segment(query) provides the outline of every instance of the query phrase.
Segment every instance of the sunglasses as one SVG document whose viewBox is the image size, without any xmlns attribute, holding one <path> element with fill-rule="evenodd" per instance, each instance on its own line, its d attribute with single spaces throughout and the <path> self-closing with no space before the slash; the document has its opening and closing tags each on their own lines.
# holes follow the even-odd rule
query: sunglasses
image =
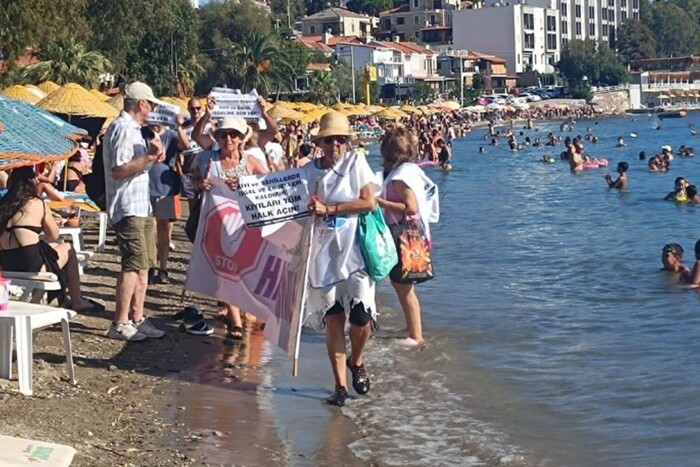
<svg viewBox="0 0 700 467">
<path fill-rule="evenodd" d="M 333 142 L 337 142 L 342 145 L 346 143 L 348 138 L 345 136 L 328 136 L 330 137 L 325 137 L 323 140 L 324 143 L 328 145 L 333 144 Z"/>
<path fill-rule="evenodd" d="M 243 134 L 237 131 L 233 130 L 231 131 L 220 131 L 219 134 L 219 138 L 223 139 L 224 141 L 227 137 L 232 139 L 237 138 L 242 138 Z"/>
<path fill-rule="evenodd" d="M 202 107 L 201 106 L 199 107 L 189 107 L 188 110 L 191 111 L 197 111 L 201 110 Z"/>
</svg>

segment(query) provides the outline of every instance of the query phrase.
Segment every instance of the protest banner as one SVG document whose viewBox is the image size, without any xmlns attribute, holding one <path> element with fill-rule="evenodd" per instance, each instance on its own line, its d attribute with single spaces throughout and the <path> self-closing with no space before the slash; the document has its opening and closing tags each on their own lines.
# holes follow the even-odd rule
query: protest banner
<svg viewBox="0 0 700 467">
<path fill-rule="evenodd" d="M 249 94 L 241 94 L 240 91 L 226 88 L 213 88 L 209 95 L 212 98 L 216 101 L 216 105 L 212 112 L 212 117 L 217 119 L 229 116 L 243 117 L 247 122 L 257 123 L 261 117 L 261 110 L 257 100 L 257 95 Z"/>
<path fill-rule="evenodd" d="M 247 227 L 258 227 L 310 216 L 308 208 L 309 199 L 308 186 L 304 169 L 291 169 L 284 171 L 271 173 L 264 175 L 255 175 L 243 176 L 239 178 L 237 194 L 238 200 L 245 223 Z"/>
<path fill-rule="evenodd" d="M 279 228 L 266 233 L 261 229 L 246 227 L 235 193 L 229 189 L 221 179 L 211 178 L 212 189 L 205 193 L 197 233 L 187 274 L 186 285 L 187 290 L 198 292 L 236 306 L 254 315 L 265 322 L 264 337 L 281 348 L 293 359 L 298 355 L 298 345 L 301 328 L 304 293 L 308 265 L 307 263 L 311 223 L 306 220 L 293 220 L 278 224 Z"/>
<path fill-rule="evenodd" d="M 167 103 L 158 104 L 147 116 L 145 121 L 149 124 L 168 126 L 175 129 L 177 115 L 179 115 L 181 111 L 179 106 Z"/>
</svg>

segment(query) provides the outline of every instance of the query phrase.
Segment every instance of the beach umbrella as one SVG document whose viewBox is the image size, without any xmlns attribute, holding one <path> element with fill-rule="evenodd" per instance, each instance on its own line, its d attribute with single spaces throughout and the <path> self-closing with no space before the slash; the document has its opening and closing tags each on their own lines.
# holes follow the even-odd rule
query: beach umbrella
<svg viewBox="0 0 700 467">
<path fill-rule="evenodd" d="M 25 87 L 20 85 L 15 85 L 8 88 L 2 90 L 0 93 L 10 98 L 34 104 L 38 103 L 42 99 L 33 92 L 29 90 Z"/>
<path fill-rule="evenodd" d="M 423 111 L 411 105 L 407 104 L 406 104 L 399 108 L 402 112 L 410 114 L 421 114 L 424 112 Z"/>
<path fill-rule="evenodd" d="M 7 170 L 18 167 L 34 165 L 38 163 L 49 162 L 70 157 L 77 151 L 78 147 L 76 141 L 84 131 L 33 105 L 0 95 L 0 170 Z"/>
<path fill-rule="evenodd" d="M 38 106 L 50 112 L 63 115 L 84 117 L 103 118 L 118 117 L 118 112 L 115 108 L 100 100 L 88 90 L 77 84 L 69 83 L 50 94 L 38 103 Z"/>
<path fill-rule="evenodd" d="M 303 117 L 305 115 L 289 107 L 283 103 L 279 102 L 274 105 L 268 110 L 268 115 L 273 118 L 279 119 L 292 120 L 301 120 Z"/>
<path fill-rule="evenodd" d="M 658 95 L 657 94 L 657 99 L 667 99 L 670 97 L 662 93 Z"/>
<path fill-rule="evenodd" d="M 41 83 L 36 86 L 43 91 L 47 95 L 59 89 L 60 89 L 61 86 L 52 81 L 45 81 Z"/>
<path fill-rule="evenodd" d="M 442 102 L 438 102 L 439 106 L 453 111 L 458 110 L 461 106 L 458 102 L 454 101 L 446 101 Z"/>
<path fill-rule="evenodd" d="M 29 91 L 33 93 L 39 97 L 41 99 L 43 99 L 48 94 L 36 86 L 34 85 L 25 85 L 24 87 Z"/>
<path fill-rule="evenodd" d="M 96 97 L 102 101 L 105 102 L 109 100 L 109 96 L 108 96 L 100 91 L 95 89 L 90 89 L 90 92 Z"/>
<path fill-rule="evenodd" d="M 106 101 L 106 103 L 110 105 L 119 111 L 123 110 L 124 97 L 121 93 L 114 96 L 113 96 Z"/>
</svg>

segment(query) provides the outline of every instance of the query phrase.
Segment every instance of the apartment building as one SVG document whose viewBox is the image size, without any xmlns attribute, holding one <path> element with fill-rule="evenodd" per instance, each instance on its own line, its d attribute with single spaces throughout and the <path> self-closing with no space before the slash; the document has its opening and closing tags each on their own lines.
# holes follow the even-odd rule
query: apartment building
<svg viewBox="0 0 700 467">
<path fill-rule="evenodd" d="M 332 7 L 305 17 L 301 20 L 303 36 L 315 36 L 327 33 L 337 36 L 351 35 L 366 38 L 371 36 L 372 29 L 377 25 L 379 19 L 367 15 L 356 13 L 341 7 Z"/>
<path fill-rule="evenodd" d="M 474 79 L 477 74 L 481 76 L 485 92 L 496 91 L 503 91 L 516 85 L 517 77 L 509 77 L 505 59 L 500 57 L 467 50 L 449 50 L 441 52 L 437 59 L 439 74 L 447 78 L 451 82 L 459 83 L 461 77 L 465 89 L 474 85 Z"/>
<path fill-rule="evenodd" d="M 410 0 L 398 7 L 381 12 L 379 16 L 379 27 L 375 35 L 380 38 L 392 40 L 395 35 L 402 41 L 419 39 L 425 44 L 446 44 L 452 41 L 452 13 L 458 9 L 472 6 L 472 2 L 463 2 L 459 0 Z"/>
<path fill-rule="evenodd" d="M 553 73 L 555 63 L 559 60 L 561 39 L 559 9 L 528 5 L 514 4 L 455 11 L 453 18 L 453 43 L 455 49 L 477 50 L 483 53 L 501 57 L 506 60 L 507 69 L 515 74 L 529 71 L 537 71 L 541 73 Z"/>
</svg>

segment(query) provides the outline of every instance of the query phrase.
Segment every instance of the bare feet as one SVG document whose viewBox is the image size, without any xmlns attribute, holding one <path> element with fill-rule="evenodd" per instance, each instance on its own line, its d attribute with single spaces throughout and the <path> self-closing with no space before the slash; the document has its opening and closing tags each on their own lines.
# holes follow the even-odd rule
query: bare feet
<svg viewBox="0 0 700 467">
<path fill-rule="evenodd" d="M 419 346 L 424 344 L 424 340 L 422 340 L 418 341 L 410 337 L 407 337 L 403 339 L 398 339 L 397 342 L 401 345 L 408 347 L 414 347 Z"/>
</svg>

